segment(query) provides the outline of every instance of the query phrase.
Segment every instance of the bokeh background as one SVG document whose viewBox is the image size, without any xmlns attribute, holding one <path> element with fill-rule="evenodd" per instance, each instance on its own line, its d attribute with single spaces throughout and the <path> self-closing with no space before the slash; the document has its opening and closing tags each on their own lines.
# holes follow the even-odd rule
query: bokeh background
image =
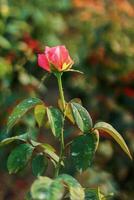
<svg viewBox="0 0 134 200">
<path fill-rule="evenodd" d="M 64 88 L 66 99 L 69 100 L 75 97 L 81 98 L 83 103 L 90 113 L 94 121 L 102 120 L 111 123 L 122 135 L 125 139 L 133 156 L 134 150 L 134 1 L 120 0 L 27 0 L 0 0 L 0 140 L 10 136 L 23 133 L 28 129 L 32 130 L 33 137 L 37 137 L 41 140 L 47 141 L 52 144 L 54 143 L 52 136 L 43 128 L 39 130 L 32 113 L 28 113 L 13 130 L 7 135 L 5 128 L 7 118 L 16 104 L 26 97 L 39 97 L 49 104 L 56 105 L 58 91 L 54 77 L 50 77 L 43 81 L 43 73 L 42 69 L 37 67 L 37 53 L 43 51 L 45 46 L 52 46 L 61 44 L 65 44 L 75 62 L 74 68 L 83 71 L 85 75 L 70 73 L 64 75 Z M 95 186 L 100 185 L 101 189 L 105 194 L 114 193 L 114 200 L 134 200 L 134 163 L 127 158 L 116 143 L 102 134 L 101 136 L 100 143 L 92 168 L 81 174 L 74 174 L 83 186 Z M 23 200 L 26 192 L 34 178 L 32 175 L 30 167 L 16 175 L 8 175 L 6 165 L 7 157 L 13 146 L 9 145 L 8 147 L 0 149 L 0 200 Z M 66 134 L 68 138 L 72 132 L 72 127 L 68 125 Z M 47 174 L 51 176 L 51 167 Z M 76 128 L 74 135 L 79 131 Z M 42 79 L 42 84 L 39 83 Z M 73 173 L 70 168 L 70 173 Z"/>
</svg>

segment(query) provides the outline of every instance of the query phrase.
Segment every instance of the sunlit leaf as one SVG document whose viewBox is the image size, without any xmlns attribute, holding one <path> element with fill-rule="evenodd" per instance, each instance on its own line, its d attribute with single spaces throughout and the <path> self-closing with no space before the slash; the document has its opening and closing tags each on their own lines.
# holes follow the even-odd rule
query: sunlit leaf
<svg viewBox="0 0 134 200">
<path fill-rule="evenodd" d="M 43 103 L 40 99 L 36 98 L 29 98 L 24 100 L 19 104 L 17 105 L 11 114 L 8 119 L 7 125 L 7 129 L 10 130 L 20 119 L 25 113 L 36 105 L 39 104 Z"/>
<path fill-rule="evenodd" d="M 36 180 L 33 184 L 31 188 L 31 194 L 34 199 L 39 200 L 61 200 L 63 196 L 64 192 L 64 188 L 62 183 L 61 181 L 57 179 L 53 180 L 47 177 L 38 177 L 40 178 Z"/>
<path fill-rule="evenodd" d="M 48 109 L 47 107 L 47 112 L 48 118 L 52 132 L 53 132 L 54 136 L 59 137 L 62 131 L 64 122 L 62 113 L 61 112 L 59 109 L 53 107 L 49 107 Z"/>
<path fill-rule="evenodd" d="M 25 142 L 27 139 L 28 138 L 28 134 L 26 133 L 21 135 L 8 138 L 5 139 L 0 142 L 0 147 L 7 145 L 15 141 L 21 141 Z"/>
<path fill-rule="evenodd" d="M 27 144 L 21 144 L 13 150 L 12 151 L 9 156 L 8 158 L 7 165 L 8 170 L 10 174 L 13 173 L 15 173 L 22 169 L 26 166 L 32 155 L 32 153 L 34 149 L 31 145 Z"/>
<path fill-rule="evenodd" d="M 49 194 L 49 200 L 61 200 L 63 196 L 64 192 L 64 186 L 60 180 L 56 179 L 52 182 L 52 183 L 50 187 Z"/>
<path fill-rule="evenodd" d="M 130 158 L 131 160 L 132 158 L 132 157 L 128 148 L 123 138 L 116 129 L 115 129 L 109 124 L 105 122 L 99 122 L 95 124 L 94 128 L 98 130 L 98 131 L 102 131 L 101 130 L 106 132 L 107 133 L 113 138 L 114 138 L 116 142 L 120 145 L 123 150 Z"/>
<path fill-rule="evenodd" d="M 31 191 L 31 195 L 33 199 L 40 200 L 49 200 L 49 192 L 50 186 L 53 181 L 53 180 L 47 177 L 38 177 L 40 178 L 33 182 L 35 183 L 32 184 Z"/>
<path fill-rule="evenodd" d="M 43 175 L 47 168 L 48 164 L 47 158 L 41 153 L 38 154 L 33 158 L 32 163 L 32 171 L 34 176 L 39 176 Z"/>
<path fill-rule="evenodd" d="M 55 163 L 59 162 L 59 157 L 55 152 L 55 150 L 51 145 L 47 144 L 41 144 L 41 147 L 44 148 L 44 152 L 55 162 L 57 162 Z M 61 164 L 63 165 L 63 161 Z"/>
<path fill-rule="evenodd" d="M 87 168 L 91 166 L 94 156 L 96 149 L 97 144 L 98 146 L 98 137 L 96 137 L 96 135 L 92 133 L 91 135 L 90 133 L 88 134 L 79 136 L 73 140 L 73 142 L 71 144 L 71 154 L 72 162 L 76 169 L 80 171 L 86 170 Z"/>
<path fill-rule="evenodd" d="M 66 174 L 61 174 L 63 175 L 59 175 L 59 177 L 57 179 L 62 181 L 67 187 L 69 191 L 69 195 L 71 200 L 84 200 L 85 194 L 84 195 L 84 190 L 77 180 L 75 179 L 71 176 Z"/>
<path fill-rule="evenodd" d="M 41 104 L 43 105 L 36 105 L 34 111 L 35 118 L 40 128 L 44 123 L 45 116 L 46 112 L 46 108 L 45 105 Z"/>
<path fill-rule="evenodd" d="M 69 69 L 69 70 L 64 71 L 67 72 L 73 72 L 83 74 L 85 74 L 81 71 L 73 69 Z"/>
<path fill-rule="evenodd" d="M 97 130 L 93 130 L 91 134 L 94 134 L 95 139 L 96 143 L 96 146 L 95 151 L 96 153 L 99 143 L 99 139 L 100 135 L 99 137 L 99 131 Z"/>
<path fill-rule="evenodd" d="M 75 122 L 72 111 L 71 106 L 69 103 L 66 103 L 66 105 L 64 113 L 65 117 L 67 117 L 74 125 L 75 123 Z M 61 100 L 59 98 L 58 103 L 59 107 L 62 112 L 63 112 L 63 108 Z"/>
<path fill-rule="evenodd" d="M 42 143 L 41 146 L 46 150 L 54 152 L 56 151 L 53 146 L 50 145 L 46 143 Z"/>
<path fill-rule="evenodd" d="M 71 106 L 74 118 L 77 125 L 80 129 L 81 131 L 87 133 L 85 132 L 89 132 L 92 127 L 92 120 L 89 114 L 85 108 L 79 104 L 74 102 L 70 104 L 72 105 Z"/>
<path fill-rule="evenodd" d="M 6 39 L 6 38 L 1 35 L 0 36 L 0 46 L 1 48 L 10 49 L 11 47 L 10 41 Z"/>
</svg>

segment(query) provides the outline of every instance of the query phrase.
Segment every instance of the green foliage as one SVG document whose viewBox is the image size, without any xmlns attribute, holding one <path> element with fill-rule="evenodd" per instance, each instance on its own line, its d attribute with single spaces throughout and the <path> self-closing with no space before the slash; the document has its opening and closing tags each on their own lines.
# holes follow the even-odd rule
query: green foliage
<svg viewBox="0 0 134 200">
<path fill-rule="evenodd" d="M 57 165 L 55 164 L 59 162 L 59 157 L 55 152 L 55 150 L 51 145 L 47 144 L 41 144 L 41 146 L 44 150 L 44 152 L 48 155 L 55 166 Z"/>
<path fill-rule="evenodd" d="M 53 132 L 54 136 L 59 137 L 63 128 L 63 125 L 64 121 L 63 116 L 59 109 L 53 107 L 49 107 L 48 109 L 47 107 L 47 112 L 48 118 L 52 132 Z"/>
<path fill-rule="evenodd" d="M 52 179 L 51 179 L 47 177 L 38 177 L 40 178 L 36 180 L 33 184 L 31 188 L 31 194 L 32 198 L 38 200 L 42 200 L 49 199 L 49 196 L 50 186 L 52 182 Z"/>
<path fill-rule="evenodd" d="M 99 189 L 85 189 L 85 200 L 105 200 L 103 195 L 101 194 Z"/>
<path fill-rule="evenodd" d="M 32 171 L 34 176 L 39 176 L 43 175 L 47 168 L 48 164 L 47 158 L 41 153 L 39 154 L 38 154 L 33 158 L 32 163 Z"/>
<path fill-rule="evenodd" d="M 11 143 L 15 141 L 21 141 L 25 142 L 27 140 L 28 136 L 28 134 L 26 133 L 21 135 L 8 138 L 5 139 L 0 142 L 0 147 L 2 147 Z"/>
<path fill-rule="evenodd" d="M 16 124 L 25 113 L 36 105 L 39 104 L 43 103 L 40 99 L 36 98 L 30 98 L 23 100 L 20 104 L 19 103 L 15 109 L 14 109 L 12 113 L 9 117 L 8 119 L 7 126 L 8 131 Z"/>
<path fill-rule="evenodd" d="M 10 174 L 13 173 L 15 173 L 22 169 L 24 169 L 24 168 L 28 163 L 28 162 L 31 158 L 34 148 L 31 145 L 27 144 L 20 144 L 20 145 L 16 147 L 16 148 L 12 150 L 8 158 L 7 165 L 8 170 Z"/>
<path fill-rule="evenodd" d="M 49 136 L 43 128 L 45 113 L 45 107 L 43 102 L 37 99 L 37 103 L 24 106 L 24 112 L 20 110 L 15 109 L 8 120 L 8 131 L 13 127 L 13 131 L 6 134 L 3 130 L 5 126 L 5 121 L 10 114 L 12 109 L 17 102 L 24 98 L 40 95 L 45 98 L 46 88 L 44 83 L 39 84 L 39 81 L 43 75 L 41 70 L 32 66 L 36 65 L 36 54 L 41 48 L 44 49 L 44 45 L 53 46 L 59 44 L 66 44 L 70 51 L 73 59 L 77 62 L 77 67 L 85 73 L 86 78 L 73 72 L 71 76 L 67 72 L 64 83 L 69 92 L 69 98 L 79 96 L 91 113 L 95 121 L 100 118 L 105 121 L 108 121 L 118 128 L 119 132 L 122 133 L 128 132 L 124 136 L 127 140 L 127 142 L 133 152 L 133 96 L 133 77 L 134 73 L 133 64 L 134 57 L 133 40 L 134 31 L 133 8 L 132 1 L 114 1 L 110 4 L 106 1 L 101 1 L 97 4 L 90 0 L 86 5 L 85 1 L 79 0 L 68 1 L 64 0 L 35 1 L 31 0 L 27 1 L 5 0 L 0 3 L 1 16 L 0 23 L 0 97 L 0 131 L 0 147 L 10 144 L 10 148 L 14 147 L 14 143 L 18 145 L 25 142 L 32 144 L 38 153 L 42 153 L 53 162 L 55 167 L 58 164 L 60 155 L 56 145 L 56 150 L 51 146 L 45 143 L 48 139 L 53 146 L 53 141 L 50 134 Z M 110 125 L 103 122 L 99 122 L 92 128 L 92 121 L 83 109 L 82 113 L 79 108 L 70 102 L 67 103 L 65 116 L 78 126 L 80 130 L 88 135 L 90 131 L 93 133 L 97 131 L 102 135 L 102 131 L 113 137 L 127 155 L 132 158 L 128 148 L 122 136 Z M 114 174 L 113 178 L 119 189 L 122 185 L 124 186 L 120 194 L 122 199 L 129 194 L 129 190 L 131 190 L 132 196 L 127 198 L 133 199 L 133 176 L 128 179 L 128 174 L 132 168 L 131 162 L 125 161 L 121 155 L 119 160 L 115 147 L 111 152 L 111 157 L 107 158 L 98 152 L 97 166 L 102 164 L 112 170 Z M 55 121 L 61 116 L 51 113 L 50 126 L 54 135 L 59 138 L 63 124 Z M 32 115 L 23 117 L 26 112 L 35 106 L 35 118 L 38 126 L 42 128 L 38 131 Z M 69 124 L 71 131 L 70 137 L 66 138 L 67 140 L 73 137 L 73 141 L 77 140 L 78 132 Z M 38 132 L 39 139 L 40 143 L 32 139 L 33 132 Z M 5 160 L 6 155 L 1 149 L 1 166 L 3 163 L 3 156 Z M 104 141 L 100 141 L 100 147 L 105 151 Z M 21 134 L 32 128 L 31 134 Z M 21 123 L 16 127 L 13 126 L 21 119 Z M 51 94 L 51 98 L 55 98 L 55 94 Z M 87 119 L 85 124 L 84 120 L 85 115 Z M 60 128 L 55 127 L 56 122 Z M 122 174 L 121 182 L 119 175 Z M 73 110 L 77 112 L 75 116 Z M 94 193 L 89 188 L 90 193 Z M 71 69 L 70 71 L 78 72 Z M 127 188 L 132 184 L 132 187 Z M 126 196 L 126 189 L 128 191 Z M 107 190 L 108 184 L 105 189 Z"/>
<path fill-rule="evenodd" d="M 79 185 L 78 181 L 69 175 L 65 174 L 61 174 L 57 179 L 61 180 L 67 187 L 69 191 L 69 196 L 71 200 L 80 200 L 78 199 L 84 200 L 84 195 L 85 197 L 84 190 L 80 184 Z"/>
<path fill-rule="evenodd" d="M 73 113 L 75 120 L 75 121 L 77 125 L 80 129 L 82 132 L 86 133 L 90 131 L 92 127 L 92 120 L 89 114 L 86 109 L 82 106 L 80 104 L 76 103 L 72 102 L 74 103 L 71 103 L 71 105 Z"/>
<path fill-rule="evenodd" d="M 57 178 L 53 180 L 47 177 L 39 177 L 33 184 L 31 188 L 31 195 L 33 199 L 40 200 L 61 200 L 64 195 L 64 186 L 66 189 L 66 186 L 69 193 L 69 195 L 71 200 L 80 200 L 78 199 L 84 200 L 84 190 L 81 186 L 77 181 L 77 180 L 70 176 L 66 174 L 63 174 L 57 177 Z"/>
<path fill-rule="evenodd" d="M 34 112 L 35 118 L 40 128 L 44 123 L 46 111 L 46 107 L 43 105 L 38 105 L 36 106 L 35 107 Z"/>
<path fill-rule="evenodd" d="M 109 124 L 105 122 L 99 122 L 95 124 L 94 128 L 98 130 L 98 131 L 100 130 L 104 131 L 108 134 L 113 138 L 114 138 L 116 142 L 120 145 L 123 150 L 130 158 L 131 160 L 132 158 L 132 157 L 128 148 L 123 138 L 118 132 L 119 131 L 115 131 L 117 130 L 115 129 Z"/>
<path fill-rule="evenodd" d="M 71 155 L 73 167 L 74 165 L 76 169 L 82 172 L 83 171 L 90 167 L 92 163 L 96 149 L 96 146 L 98 146 L 98 139 L 95 134 L 91 133 L 88 134 L 79 136 L 74 139 L 71 144 Z"/>
</svg>

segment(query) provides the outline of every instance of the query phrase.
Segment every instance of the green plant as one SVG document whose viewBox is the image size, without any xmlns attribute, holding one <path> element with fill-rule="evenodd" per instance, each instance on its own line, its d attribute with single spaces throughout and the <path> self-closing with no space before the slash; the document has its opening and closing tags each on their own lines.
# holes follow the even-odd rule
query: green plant
<svg viewBox="0 0 134 200">
<path fill-rule="evenodd" d="M 37 178 L 32 185 L 30 190 L 26 197 L 27 200 L 33 199 L 34 200 L 58 200 L 62 199 L 81 200 L 99 200 L 108 199 L 100 191 L 98 188 L 94 189 L 90 188 L 83 188 L 75 178 L 68 174 L 63 173 L 67 159 L 74 166 L 74 170 L 82 172 L 90 167 L 99 143 L 99 132 L 102 131 L 111 136 L 121 147 L 126 154 L 132 159 L 130 152 L 123 138 L 111 125 L 105 122 L 98 122 L 93 124 L 91 116 L 81 103 L 80 99 L 74 99 L 68 102 L 65 101 L 65 99 L 62 84 L 62 77 L 64 72 L 72 71 L 82 73 L 71 69 L 73 62 L 68 53 L 67 49 L 63 46 L 51 47 L 47 47 L 44 54 L 38 54 L 38 62 L 39 66 L 51 73 L 56 77 L 58 83 L 60 100 L 58 102 L 59 107 L 47 106 L 40 98 L 28 98 L 19 103 L 8 118 L 7 127 L 8 133 L 30 109 L 34 107 L 34 115 L 39 127 L 43 126 L 45 121 L 48 124 L 54 136 L 60 143 L 60 153 L 57 155 L 55 148 L 47 143 L 37 141 L 32 135 L 30 131 L 26 133 L 5 139 L 0 142 L 0 146 L 4 146 L 16 141 L 18 141 L 16 147 L 11 152 L 8 157 L 7 166 L 9 173 L 16 173 L 21 170 L 31 161 L 33 173 Z M 80 131 L 80 134 L 76 136 L 66 144 L 64 134 L 65 120 L 69 119 L 73 124 L 77 126 Z M 55 170 L 53 178 L 43 176 L 48 166 L 48 161 L 53 163 Z M 69 148 L 69 153 L 65 155 L 65 153 Z"/>
</svg>

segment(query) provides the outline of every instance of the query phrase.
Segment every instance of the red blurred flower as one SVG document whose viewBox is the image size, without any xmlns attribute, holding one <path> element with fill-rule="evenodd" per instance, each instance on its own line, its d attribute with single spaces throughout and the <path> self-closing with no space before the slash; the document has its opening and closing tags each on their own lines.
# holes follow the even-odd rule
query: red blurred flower
<svg viewBox="0 0 134 200">
<path fill-rule="evenodd" d="M 46 47 L 44 53 L 42 54 L 38 54 L 38 65 L 47 71 L 51 72 L 51 70 L 58 71 L 65 71 L 71 68 L 73 64 L 74 63 L 69 54 L 68 51 L 65 46 L 56 46 L 54 47 Z"/>
<path fill-rule="evenodd" d="M 127 87 L 125 89 L 124 87 L 124 92 L 126 96 L 134 98 L 134 89 Z"/>
<path fill-rule="evenodd" d="M 34 39 L 27 33 L 25 33 L 23 39 L 23 41 L 27 44 L 28 48 L 32 50 L 33 51 L 39 52 L 40 50 L 40 44 L 38 40 Z"/>
</svg>

